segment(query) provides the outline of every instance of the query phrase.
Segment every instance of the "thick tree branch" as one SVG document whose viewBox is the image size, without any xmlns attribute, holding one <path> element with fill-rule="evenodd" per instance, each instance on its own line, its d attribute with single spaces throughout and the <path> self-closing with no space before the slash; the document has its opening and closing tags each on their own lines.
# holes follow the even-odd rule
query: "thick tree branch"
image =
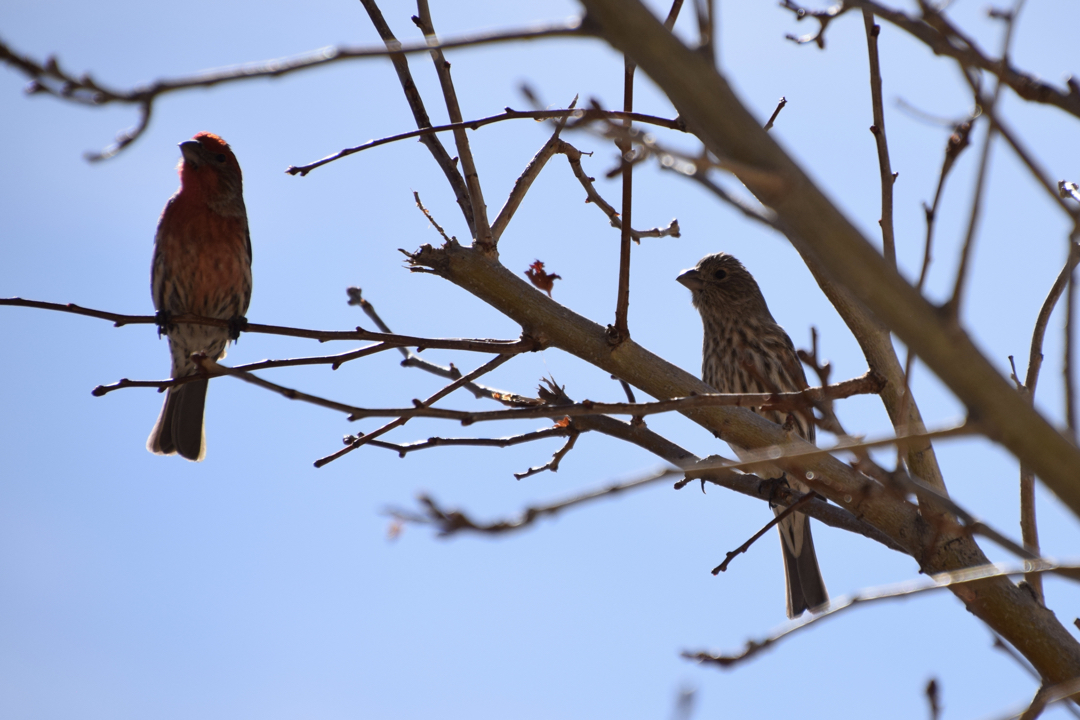
<svg viewBox="0 0 1080 720">
<path fill-rule="evenodd" d="M 729 158 L 735 173 L 763 203 L 772 207 L 802 246 L 799 251 L 814 258 L 837 280 L 915 351 L 988 428 L 989 435 L 1031 466 L 1073 511 L 1080 515 L 1080 485 L 1074 481 L 1080 470 L 1080 451 L 1019 397 L 959 327 L 953 326 L 901 276 L 892 270 L 876 250 L 827 199 L 793 161 L 773 141 L 737 99 L 724 79 L 705 61 L 665 31 L 647 9 L 637 2 L 616 3 L 612 0 L 583 0 L 600 33 L 619 50 L 631 52 L 641 67 L 665 90 L 689 126 L 718 157 Z"/>
<path fill-rule="evenodd" d="M 613 348 L 608 341 L 605 329 L 547 298 L 509 270 L 474 249 L 450 243 L 439 249 L 426 246 L 410 257 L 414 265 L 444 277 L 492 305 L 537 337 L 589 362 L 661 400 L 709 392 L 709 387 L 693 376 L 650 354 L 630 339 Z M 773 461 L 806 481 L 811 488 L 873 525 L 913 554 L 926 572 L 948 571 L 985 564 L 986 557 L 959 525 L 926 524 L 914 507 L 844 464 L 797 438 L 789 438 L 782 428 L 743 408 L 720 407 L 689 410 L 684 414 L 731 442 L 748 449 L 780 445 L 806 455 Z M 1080 675 L 1080 646 L 1054 618 L 1047 616 L 1031 598 L 1006 580 L 990 578 L 971 585 L 959 586 L 954 590 L 973 611 L 1020 648 L 1045 675 L 1052 676 L 1075 669 Z"/>
</svg>

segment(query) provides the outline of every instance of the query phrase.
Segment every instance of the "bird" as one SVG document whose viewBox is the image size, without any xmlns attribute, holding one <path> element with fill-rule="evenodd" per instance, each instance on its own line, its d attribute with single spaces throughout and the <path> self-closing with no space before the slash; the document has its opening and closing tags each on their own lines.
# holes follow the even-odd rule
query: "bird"
<svg viewBox="0 0 1080 720">
<path fill-rule="evenodd" d="M 241 169 L 232 150 L 220 136 L 204 131 L 178 145 L 182 156 L 178 169 L 181 186 L 168 201 L 160 217 L 156 233 L 151 272 L 151 291 L 160 333 L 167 335 L 171 354 L 173 380 L 199 374 L 200 370 L 190 355 L 201 352 L 214 361 L 223 357 L 228 340 L 236 340 L 244 326 L 252 291 L 252 253 L 247 215 L 243 198 Z M 160 414 L 147 442 L 147 449 L 154 454 L 167 455 L 177 454 L 191 461 L 201 461 L 205 456 L 204 410 L 208 381 L 204 376 L 169 388 Z M 169 319 L 185 313 L 229 321 L 229 328 L 195 324 L 172 324 Z"/>
<path fill-rule="evenodd" d="M 727 253 L 715 253 L 702 258 L 695 267 L 682 272 L 676 279 L 691 291 L 692 304 L 699 312 L 703 323 L 702 380 L 721 393 L 764 393 L 801 391 L 809 386 L 790 337 L 774 319 L 756 280 L 740 261 Z M 828 603 L 828 596 L 818 563 L 812 537 L 809 518 L 801 512 L 793 512 L 778 523 L 787 584 L 787 617 L 794 618 L 808 610 L 815 611 Z M 795 433 L 812 444 L 815 440 L 815 427 L 812 412 L 808 409 L 792 412 Z M 753 412 L 777 424 L 785 424 L 790 413 L 754 407 Z M 806 494 L 811 488 L 790 475 L 786 479 L 794 489 Z M 778 516 L 785 508 L 773 508 Z M 737 453 L 743 448 L 732 445 Z"/>
</svg>

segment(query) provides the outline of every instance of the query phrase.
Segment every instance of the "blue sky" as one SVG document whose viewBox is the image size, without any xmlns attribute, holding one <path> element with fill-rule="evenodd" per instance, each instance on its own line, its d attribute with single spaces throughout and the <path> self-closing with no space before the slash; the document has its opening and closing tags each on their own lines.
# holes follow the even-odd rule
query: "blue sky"
<svg viewBox="0 0 1080 720">
<path fill-rule="evenodd" d="M 512 537 L 441 540 L 417 526 L 390 540 L 387 506 L 411 507 L 420 491 L 486 520 L 661 466 L 654 457 L 605 437 L 583 436 L 558 471 L 516 481 L 511 474 L 547 461 L 559 440 L 506 449 L 438 448 L 406 457 L 368 447 L 316 471 L 311 462 L 339 448 L 341 435 L 374 427 L 225 378 L 212 382 L 207 411 L 208 456 L 200 465 L 151 455 L 143 448 L 162 398 L 137 388 L 94 399 L 91 388 L 123 378 L 160 379 L 169 371 L 167 347 L 149 325 L 115 329 L 104 321 L 19 308 L 1 308 L 0 377 L 0 715 L 12 718 L 668 717 L 681 688 L 696 688 L 699 717 L 836 716 L 911 717 L 925 712 L 924 683 L 938 677 L 948 718 L 986 717 L 1031 699 L 1037 684 L 992 645 L 988 630 L 946 592 L 866 607 L 799 635 L 732 673 L 702 668 L 678 658 L 682 649 L 734 650 L 783 621 L 783 578 L 776 538 L 771 532 L 719 578 L 708 572 L 771 516 L 762 504 L 717 489 L 672 491 L 667 483 L 562 515 Z M 425 336 L 516 338 L 519 328 L 464 292 L 432 276 L 409 274 L 398 251 L 440 241 L 412 200 L 416 191 L 446 230 L 465 241 L 467 232 L 441 174 L 422 145 L 410 140 L 342 160 L 298 179 L 283 169 L 414 126 L 388 61 L 369 59 L 285 77 L 173 94 L 158 102 L 148 133 L 108 163 L 81 159 L 137 120 L 132 108 L 91 109 L 23 94 L 24 77 L 0 70 L 0 128 L 7 139 L 7 172 L 0 174 L 0 293 L 136 314 L 150 314 L 149 265 L 158 213 L 177 186 L 178 143 L 205 129 L 227 138 L 242 166 L 255 256 L 251 321 L 331 330 L 371 324 L 346 301 L 345 287 L 358 284 L 396 332 Z M 342 43 L 375 44 L 378 39 L 357 2 L 37 2 L 0 5 L 0 36 L 16 49 L 118 87 Z M 879 194 L 861 19 L 852 14 L 832 24 L 825 52 L 782 39 L 813 29 L 770 3 L 723 3 L 720 26 L 720 63 L 744 100 L 763 120 L 787 97 L 773 133 L 868 236 L 876 238 Z M 700 365 L 700 323 L 676 275 L 708 252 L 731 251 L 756 275 L 779 322 L 802 348 L 816 325 L 837 380 L 866 371 L 858 347 L 785 240 L 753 226 L 687 182 L 649 166 L 635 177 L 635 227 L 652 227 L 679 218 L 684 237 L 646 241 L 634 249 L 630 322 L 634 340 L 692 372 Z M 996 146 L 963 322 L 989 358 L 1005 371 L 1011 353 L 1025 369 L 1032 322 L 1065 257 L 1067 224 L 1004 146 Z M 932 195 L 948 129 L 897 109 L 898 98 L 939 118 L 961 118 L 972 106 L 957 69 L 885 24 L 880 39 L 896 193 L 897 248 L 903 272 L 917 277 L 924 230 L 922 206 Z M 585 198 L 564 160 L 555 157 L 536 184 L 499 246 L 504 264 L 521 272 L 537 257 L 559 275 L 555 299 L 602 324 L 613 318 L 618 234 Z M 527 106 L 519 87 L 526 82 L 551 106 L 594 97 L 610 108 L 621 103 L 622 60 L 599 41 L 554 40 L 451 52 L 449 56 L 466 118 Z M 388 352 L 340 368 L 287 368 L 264 374 L 270 380 L 359 406 L 401 406 L 441 388 L 439 379 L 400 366 Z M 936 445 L 951 493 L 975 514 L 1017 537 L 1017 466 L 998 446 L 970 438 Z M 1014 44 L 1014 63 L 1058 85 L 1075 68 L 1076 5 L 1046 1 L 1025 8 Z M 814 530 L 823 572 L 832 595 L 917 576 L 912 560 L 820 525 Z M 491 214 L 550 130 L 521 120 L 470 133 Z M 573 397 L 617 401 L 622 391 L 605 374 L 555 349 L 517 358 L 487 378 L 495 386 L 532 395 L 541 376 L 553 375 Z M 565 18 L 580 11 L 574 2 L 433 2 L 432 13 L 442 36 Z M 1075 125 L 1057 112 L 1006 98 L 1005 113 L 1055 179 L 1079 180 Z M 928 293 L 938 301 L 949 292 L 972 196 L 975 150 L 964 157 L 947 185 Z M 248 334 L 229 352 L 228 363 L 344 351 L 353 347 Z M 1076 557 L 1077 522 L 1042 488 L 1039 509 L 1046 555 Z M 1038 405 L 1057 423 L 1062 419 L 1061 317 L 1054 315 L 1047 338 Z M 920 368 L 913 384 L 929 427 L 946 427 L 962 419 L 962 407 Z M 570 135 L 606 199 L 617 200 L 612 148 L 589 134 Z M 543 421 L 480 428 L 414 421 L 391 436 L 403 442 L 435 435 L 506 435 L 544 427 Z M 649 425 L 702 456 L 728 449 L 683 418 L 654 418 Z M 881 436 L 890 429 L 878 402 L 863 397 L 839 405 L 851 431 Z M 988 49 L 998 48 L 1000 29 L 975 3 L 957 3 L 949 11 Z M 434 121 L 446 121 L 429 59 L 413 57 L 413 71 Z M 1080 591 L 1050 578 L 1048 601 L 1069 628 Z M 409 2 L 385 2 L 382 11 L 402 39 L 416 39 Z M 637 108 L 671 118 L 673 110 L 646 77 L 638 78 Z M 485 357 L 428 350 L 429 359 L 471 370 Z M 486 407 L 456 394 L 447 407 Z M 689 148 L 688 139 L 657 133 L 661 140 Z"/>
</svg>

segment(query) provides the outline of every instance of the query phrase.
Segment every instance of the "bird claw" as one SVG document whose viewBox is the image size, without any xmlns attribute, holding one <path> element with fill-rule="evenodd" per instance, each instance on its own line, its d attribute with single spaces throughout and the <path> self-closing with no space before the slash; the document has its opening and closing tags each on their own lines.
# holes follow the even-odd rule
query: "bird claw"
<svg viewBox="0 0 1080 720">
<path fill-rule="evenodd" d="M 171 316 L 169 312 L 164 310 L 158 310 L 155 314 L 155 323 L 157 327 L 159 339 L 163 335 L 168 335 L 168 329 L 171 323 Z"/>
<path fill-rule="evenodd" d="M 247 331 L 248 321 L 245 316 L 235 316 L 228 321 L 228 325 L 229 339 L 233 341 L 237 341 L 241 332 Z"/>
<path fill-rule="evenodd" d="M 778 494 L 780 494 L 781 489 L 789 489 L 790 487 L 785 474 L 777 478 L 762 479 L 760 486 L 762 490 L 767 491 L 767 496 L 770 506 L 775 507 L 775 501 Z"/>
</svg>

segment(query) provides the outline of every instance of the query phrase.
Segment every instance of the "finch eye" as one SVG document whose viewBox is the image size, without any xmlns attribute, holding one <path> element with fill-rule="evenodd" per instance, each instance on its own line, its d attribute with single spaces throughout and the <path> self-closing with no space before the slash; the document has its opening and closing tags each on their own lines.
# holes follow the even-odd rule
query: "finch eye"
<svg viewBox="0 0 1080 720">
<path fill-rule="evenodd" d="M 727 273 L 724 269 L 720 269 L 714 272 L 714 278 L 717 280 L 722 280 L 727 277 Z"/>
<path fill-rule="evenodd" d="M 226 155 L 220 153 L 215 156 L 215 160 L 220 163 L 224 163 L 226 160 Z"/>
</svg>

